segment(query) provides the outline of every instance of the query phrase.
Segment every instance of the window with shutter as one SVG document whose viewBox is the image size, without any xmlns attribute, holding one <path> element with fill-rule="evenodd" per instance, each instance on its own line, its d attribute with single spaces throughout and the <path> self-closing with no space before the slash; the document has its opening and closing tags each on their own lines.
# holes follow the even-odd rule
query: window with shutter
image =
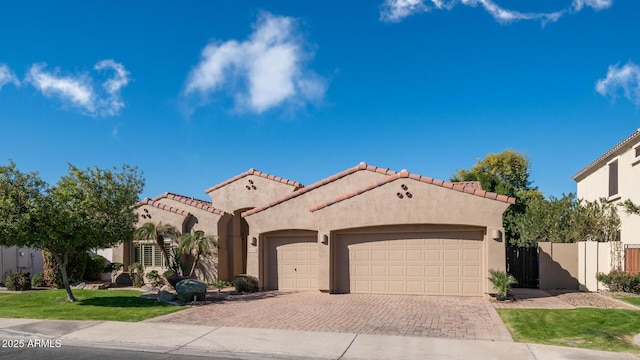
<svg viewBox="0 0 640 360">
<path fill-rule="evenodd" d="M 152 267 L 153 265 L 153 249 L 154 245 L 143 245 L 143 263 L 144 267 Z"/>
<path fill-rule="evenodd" d="M 617 160 L 609 164 L 609 197 L 613 196 L 618 194 L 618 162 Z"/>
</svg>

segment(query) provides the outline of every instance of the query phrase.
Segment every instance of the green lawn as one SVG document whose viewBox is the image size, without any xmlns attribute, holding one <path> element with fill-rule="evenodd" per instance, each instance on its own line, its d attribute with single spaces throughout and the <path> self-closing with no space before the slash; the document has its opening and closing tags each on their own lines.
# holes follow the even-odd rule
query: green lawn
<svg viewBox="0 0 640 360">
<path fill-rule="evenodd" d="M 103 320 L 135 322 L 181 310 L 185 308 L 166 304 L 157 301 L 140 298 L 141 292 L 136 290 L 74 290 L 73 293 L 78 301 L 73 303 L 66 302 L 66 292 L 62 290 L 39 290 L 20 293 L 0 293 L 0 318 L 23 318 L 73 320 Z"/>
<path fill-rule="evenodd" d="M 615 297 L 616 299 L 624 301 L 636 306 L 640 306 L 640 297 L 630 296 L 618 296 L 620 297 Z"/>
<path fill-rule="evenodd" d="M 536 309 L 498 309 L 499 314 L 510 331 L 515 341 L 592 349 L 599 350 L 640 353 L 640 347 L 633 344 L 633 337 L 640 333 L 640 311 L 612 309 L 579 308 L 566 310 Z"/>
</svg>

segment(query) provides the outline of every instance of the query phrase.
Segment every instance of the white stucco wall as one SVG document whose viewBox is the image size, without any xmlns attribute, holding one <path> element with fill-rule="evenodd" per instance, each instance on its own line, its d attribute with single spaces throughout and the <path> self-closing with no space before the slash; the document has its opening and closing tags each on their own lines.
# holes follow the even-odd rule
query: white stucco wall
<svg viewBox="0 0 640 360">
<path fill-rule="evenodd" d="M 638 137 L 600 161 L 594 168 L 574 179 L 577 181 L 577 197 L 585 200 L 593 201 L 603 197 L 616 204 L 630 198 L 635 204 L 640 204 L 640 157 L 635 157 L 635 148 L 640 146 L 640 137 Z M 619 212 L 621 220 L 621 239 L 624 244 L 640 244 L 640 215 L 628 215 L 620 210 Z M 618 194 L 608 198 L 609 180 L 609 164 L 616 160 L 618 161 Z"/>
</svg>

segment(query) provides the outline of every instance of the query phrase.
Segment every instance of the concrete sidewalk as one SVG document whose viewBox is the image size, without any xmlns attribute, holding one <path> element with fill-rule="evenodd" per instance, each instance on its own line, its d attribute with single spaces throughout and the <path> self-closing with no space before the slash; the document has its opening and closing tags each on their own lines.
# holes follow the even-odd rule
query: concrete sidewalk
<svg viewBox="0 0 640 360">
<path fill-rule="evenodd" d="M 198 356 L 215 356 L 242 359 L 399 359 L 518 359 L 525 360 L 562 359 L 639 359 L 632 354 L 595 351 L 552 346 L 507 342 L 355 334 L 208 326 L 137 322 L 35 320 L 29 319 L 0 319 L 0 339 L 5 346 L 6 340 L 17 340 L 10 343 L 19 347 L 35 346 L 35 340 L 40 340 L 40 344 L 53 345 L 51 351 L 55 351 L 56 341 L 42 342 L 49 339 L 58 340 L 61 347 L 82 347 L 116 349 Z"/>
</svg>

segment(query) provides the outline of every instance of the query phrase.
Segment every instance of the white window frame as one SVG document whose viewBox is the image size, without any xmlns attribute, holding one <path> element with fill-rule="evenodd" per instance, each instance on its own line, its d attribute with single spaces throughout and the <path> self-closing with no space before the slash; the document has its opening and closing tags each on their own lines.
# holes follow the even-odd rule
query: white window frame
<svg viewBox="0 0 640 360">
<path fill-rule="evenodd" d="M 135 244 L 134 251 L 134 262 L 141 262 L 144 268 L 167 269 L 168 266 L 160 249 L 154 241 L 150 240 L 148 241 L 141 241 Z M 166 250 L 170 253 L 171 242 L 168 240 L 164 242 Z M 148 260 L 145 252 L 149 253 Z"/>
</svg>

